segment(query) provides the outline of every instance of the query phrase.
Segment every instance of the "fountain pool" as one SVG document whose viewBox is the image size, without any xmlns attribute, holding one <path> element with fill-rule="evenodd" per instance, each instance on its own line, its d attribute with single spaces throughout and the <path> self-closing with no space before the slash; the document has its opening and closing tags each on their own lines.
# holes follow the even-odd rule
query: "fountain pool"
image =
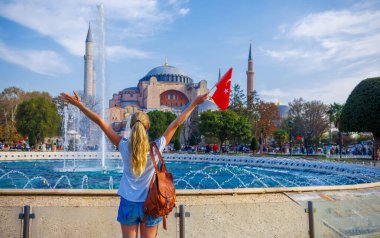
<svg viewBox="0 0 380 238">
<path fill-rule="evenodd" d="M 352 164 L 321 161 L 314 161 L 302 159 L 268 158 L 260 158 L 229 156 L 203 155 L 188 155 L 168 154 L 164 156 L 167 162 L 167 166 L 174 176 L 174 182 L 177 189 L 212 189 L 245 188 L 290 187 L 345 185 L 376 182 L 380 181 L 380 169 L 376 168 Z M 117 189 L 122 175 L 122 161 L 118 159 L 108 159 L 106 163 L 107 170 L 103 171 L 101 161 L 97 159 L 77 159 L 75 171 L 67 171 L 63 169 L 64 160 L 38 160 L 6 161 L 0 162 L 0 189 L 28 189 L 32 188 L 59 189 Z M 70 167 L 75 161 L 71 159 L 66 159 L 66 165 Z"/>
</svg>

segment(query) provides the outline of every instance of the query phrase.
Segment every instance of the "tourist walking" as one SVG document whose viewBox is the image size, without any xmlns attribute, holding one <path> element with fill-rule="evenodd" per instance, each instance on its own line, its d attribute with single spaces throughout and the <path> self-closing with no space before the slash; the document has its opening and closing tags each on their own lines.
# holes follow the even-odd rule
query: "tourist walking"
<svg viewBox="0 0 380 238">
<path fill-rule="evenodd" d="M 119 206 L 117 219 L 120 223 L 122 232 L 124 238 L 136 238 L 138 234 L 139 224 L 141 237 L 146 238 L 155 237 L 157 233 L 158 223 L 162 221 L 162 217 L 156 218 L 146 215 L 146 220 L 143 222 L 144 216 L 143 208 L 148 192 L 150 182 L 155 170 L 151 159 L 147 158 L 149 147 L 149 139 L 147 133 L 150 127 L 150 123 L 148 115 L 143 112 L 137 112 L 132 115 L 130 126 L 131 129 L 130 138 L 123 138 L 116 133 L 110 126 L 95 113 L 83 105 L 78 95 L 75 91 L 73 96 L 65 93 L 61 93 L 61 98 L 65 101 L 79 108 L 85 115 L 99 126 L 114 145 L 118 147 L 123 160 L 123 173 L 119 187 L 118 194 L 121 198 Z M 162 136 L 154 141 L 162 154 L 164 148 L 170 141 L 178 127 L 187 119 L 196 106 L 204 102 L 208 97 L 208 93 L 197 97 L 168 127 Z"/>
</svg>

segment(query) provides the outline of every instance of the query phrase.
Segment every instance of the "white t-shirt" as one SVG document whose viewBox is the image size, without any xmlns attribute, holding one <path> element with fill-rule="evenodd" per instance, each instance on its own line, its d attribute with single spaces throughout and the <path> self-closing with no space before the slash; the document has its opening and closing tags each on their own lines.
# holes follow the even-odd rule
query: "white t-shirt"
<svg viewBox="0 0 380 238">
<path fill-rule="evenodd" d="M 151 159 L 148 152 L 146 167 L 144 171 L 140 177 L 135 176 L 132 171 L 131 166 L 131 155 L 129 149 L 129 141 L 125 138 L 121 138 L 120 142 L 118 147 L 122 157 L 123 163 L 123 173 L 118 191 L 118 195 L 129 201 L 136 202 L 145 202 L 148 192 L 151 179 L 155 170 Z M 161 154 L 166 144 L 166 140 L 164 136 L 162 136 L 155 141 L 159 150 Z M 158 157 L 155 155 L 156 161 L 158 161 Z"/>
</svg>

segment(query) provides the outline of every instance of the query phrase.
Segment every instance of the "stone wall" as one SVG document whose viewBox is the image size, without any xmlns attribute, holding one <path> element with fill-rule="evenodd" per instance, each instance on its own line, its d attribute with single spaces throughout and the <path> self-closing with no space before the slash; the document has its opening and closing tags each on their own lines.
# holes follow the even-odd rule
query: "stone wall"
<svg viewBox="0 0 380 238">
<path fill-rule="evenodd" d="M 308 237 L 308 224 L 307 215 L 302 207 L 298 205 L 283 194 L 222 195 L 214 195 L 178 196 L 176 210 L 169 215 L 167 222 L 168 231 L 162 230 L 162 223 L 159 227 L 158 237 L 179 237 L 179 218 L 175 218 L 175 213 L 179 211 L 178 205 L 185 204 L 185 210 L 191 214 L 185 221 L 185 227 L 186 237 L 300 237 Z M 106 195 L 100 194 L 74 195 L 69 192 L 65 195 L 30 195 L 26 194 L 19 196 L 3 196 L 0 190 L 0 231 L 1 237 L 20 237 L 22 233 L 21 222 L 18 218 L 24 204 L 29 204 L 36 217 L 31 221 L 30 230 L 31 237 L 121 237 L 120 225 L 116 220 L 119 198 L 115 193 Z"/>
</svg>

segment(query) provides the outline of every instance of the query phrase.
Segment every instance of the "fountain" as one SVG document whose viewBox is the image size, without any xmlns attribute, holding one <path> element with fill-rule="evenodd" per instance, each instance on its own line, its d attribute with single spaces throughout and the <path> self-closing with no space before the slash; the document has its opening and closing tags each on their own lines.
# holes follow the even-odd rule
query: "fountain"
<svg viewBox="0 0 380 238">
<path fill-rule="evenodd" d="M 99 17 L 99 39 L 98 46 L 99 62 L 99 66 L 101 82 L 101 111 L 100 115 L 103 120 L 107 120 L 106 117 L 106 111 L 105 113 L 106 105 L 106 83 L 105 66 L 106 68 L 105 59 L 105 39 L 104 16 L 104 9 L 103 4 L 99 4 L 101 5 L 98 5 Z M 106 146 L 106 140 L 104 132 L 101 132 L 101 144 L 100 149 L 101 153 L 100 155 L 101 161 L 101 165 L 104 171 L 105 169 L 106 171 L 106 167 L 105 163 L 107 147 Z"/>
<path fill-rule="evenodd" d="M 126 119 L 126 125 L 125 130 L 124 137 L 128 139 L 130 138 L 131 128 L 130 130 L 131 115 L 129 115 Z"/>
<path fill-rule="evenodd" d="M 63 143 L 64 149 L 64 168 L 66 168 L 66 160 L 65 158 L 67 157 L 66 154 L 68 153 L 66 153 L 68 149 L 68 139 L 67 134 L 68 120 L 68 116 L 67 105 L 68 104 L 64 105 L 64 125 L 63 127 L 64 131 L 63 136 L 64 134 Z"/>
<path fill-rule="evenodd" d="M 105 135 L 102 131 L 101 132 L 99 149 L 100 169 L 99 166 L 89 168 L 88 166 L 82 167 L 78 167 L 75 156 L 72 160 L 72 165 L 68 166 L 67 162 L 69 146 L 71 152 L 83 151 L 83 147 L 87 142 L 87 137 L 81 135 L 86 135 L 85 129 L 91 131 L 90 121 L 83 116 L 79 109 L 71 105 L 65 104 L 61 113 L 63 118 L 63 136 L 64 146 L 63 167 L 58 167 L 54 170 L 57 172 L 68 172 L 91 171 L 101 170 L 105 173 L 107 169 L 106 163 L 107 147 Z M 100 84 L 99 92 L 100 90 L 100 107 L 99 109 L 101 118 L 106 121 L 106 95 L 105 50 L 105 41 L 104 18 L 104 8 L 102 4 L 97 6 L 98 12 L 98 33 L 96 37 L 97 53 L 97 67 Z M 89 99 L 90 104 L 94 102 Z"/>
<path fill-rule="evenodd" d="M 376 182 L 380 181 L 380 169 L 366 166 L 352 164 L 321 161 L 313 161 L 302 159 L 272 158 L 256 158 L 244 156 L 205 155 L 183 154 L 164 154 L 168 169 L 173 172 L 174 182 L 177 189 L 211 189 L 289 187 L 322 186 L 357 184 Z M 98 167 L 98 160 L 90 159 L 81 159 L 77 161 L 77 171 L 67 170 L 63 176 L 61 172 L 54 169 L 61 164 L 63 160 L 34 160 L 9 162 L 0 162 L 0 188 L 68 188 L 78 189 L 89 188 L 112 189 L 118 188 L 123 170 L 120 159 L 107 159 L 108 168 L 105 174 Z M 35 177 L 29 178 L 32 173 Z"/>
</svg>

